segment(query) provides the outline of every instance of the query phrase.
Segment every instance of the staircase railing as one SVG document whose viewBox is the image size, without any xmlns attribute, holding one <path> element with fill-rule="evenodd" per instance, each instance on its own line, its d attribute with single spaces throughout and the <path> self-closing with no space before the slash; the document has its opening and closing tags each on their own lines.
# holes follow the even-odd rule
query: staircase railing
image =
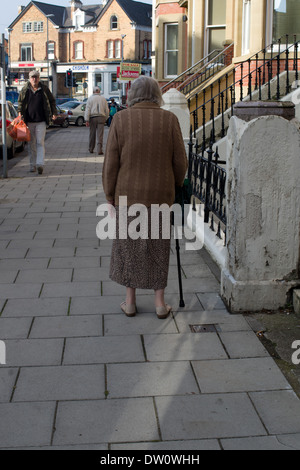
<svg viewBox="0 0 300 470">
<path fill-rule="evenodd" d="M 221 83 L 218 78 L 207 92 L 206 88 L 201 93 L 203 104 L 191 111 L 193 126 L 191 124 L 189 147 L 189 164 L 187 186 L 187 193 L 189 197 L 193 197 L 193 209 L 196 210 L 195 203 L 195 198 L 203 204 L 204 210 L 204 223 L 210 223 L 211 230 L 216 231 L 216 235 L 226 241 L 226 181 L 227 175 L 225 166 L 226 162 L 221 160 L 217 148 L 213 151 L 213 144 L 216 140 L 215 125 L 215 114 L 220 114 L 222 124 L 221 137 L 225 135 L 224 115 L 226 111 L 233 116 L 233 106 L 237 101 L 236 97 L 239 92 L 239 101 L 245 99 L 247 94 L 247 99 L 252 100 L 255 90 L 258 100 L 262 100 L 262 89 L 265 85 L 268 100 L 273 99 L 272 90 L 277 101 L 282 95 L 286 95 L 290 89 L 290 72 L 294 73 L 294 79 L 299 81 L 300 60 L 298 56 L 299 43 L 295 35 L 293 44 L 289 45 L 289 39 L 286 35 L 286 43 L 283 47 L 281 39 L 277 42 L 279 51 L 275 50 L 276 44 L 264 49 L 233 69 L 231 75 L 226 74 L 224 78 L 225 86 L 221 89 Z M 199 114 L 202 118 L 202 136 L 193 141 L 200 121 Z M 211 128 L 210 134 L 206 135 L 206 125 L 210 118 Z M 277 77 L 275 88 L 271 87 L 271 79 Z M 285 73 L 284 82 L 280 83 L 279 76 L 283 72 Z M 207 93 L 211 93 L 211 97 L 206 99 Z M 217 89 L 218 93 L 214 94 L 213 90 Z M 202 137 L 202 145 L 198 143 Z M 246 67 L 248 73 L 243 73 Z M 294 57 L 289 58 L 292 52 Z M 195 97 L 196 101 L 198 93 Z"/>
<path fill-rule="evenodd" d="M 194 137 L 196 137 L 196 132 L 200 124 L 203 133 L 202 142 L 202 149 L 206 148 L 207 136 L 214 143 L 216 139 L 215 128 L 215 118 L 220 114 L 222 123 L 220 137 L 225 137 L 225 126 L 224 113 L 230 109 L 233 116 L 233 107 L 236 102 L 242 101 L 247 97 L 251 101 L 255 90 L 258 94 L 257 99 L 262 100 L 262 86 L 268 85 L 267 98 L 270 101 L 273 97 L 278 100 L 283 95 L 288 94 L 290 87 L 290 74 L 292 70 L 297 81 L 299 77 L 299 60 L 298 56 L 299 44 L 299 40 L 294 35 L 294 42 L 289 45 L 289 38 L 287 34 L 285 46 L 283 48 L 282 39 L 257 53 L 246 60 L 240 63 L 230 72 L 219 78 L 210 85 L 208 89 L 206 88 L 190 97 L 188 100 Z M 275 95 L 271 95 L 271 80 L 277 76 L 277 84 Z M 283 93 L 280 85 L 279 76 L 282 72 L 286 72 L 284 88 Z M 210 120 L 212 124 L 210 136 L 206 135 L 205 126 Z M 274 51 L 277 44 L 278 46 L 278 53 Z M 192 101 L 194 101 L 194 109 L 191 109 L 192 105 Z M 289 58 L 291 53 L 293 53 L 293 57 Z"/>
<path fill-rule="evenodd" d="M 227 49 L 221 51 L 218 49 L 214 50 L 195 64 L 173 79 L 161 87 L 162 94 L 172 88 L 176 88 L 184 92 L 182 89 L 190 83 L 197 79 L 199 76 L 205 74 L 206 67 L 208 67 L 208 70 L 213 69 L 212 65 L 214 60 L 217 58 L 224 64 L 224 54 Z M 212 72 L 210 76 L 214 75 Z"/>
</svg>

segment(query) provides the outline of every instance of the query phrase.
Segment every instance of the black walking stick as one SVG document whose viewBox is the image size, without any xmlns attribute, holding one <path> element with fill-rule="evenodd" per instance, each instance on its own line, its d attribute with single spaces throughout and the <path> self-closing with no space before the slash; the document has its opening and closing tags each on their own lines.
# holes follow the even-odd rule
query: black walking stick
<svg viewBox="0 0 300 470">
<path fill-rule="evenodd" d="M 174 213 L 172 213 L 172 221 L 174 228 L 175 241 L 176 245 L 177 264 L 178 272 L 179 290 L 180 298 L 179 307 L 185 307 L 185 304 L 183 296 L 182 277 L 181 265 L 180 254 L 180 246 L 178 236 L 176 236 L 175 230 L 175 226 Z M 185 204 L 184 195 L 184 191 L 183 187 L 176 187 L 175 190 L 175 203 L 179 204 L 181 205 L 182 215 L 182 228 L 184 225 L 184 202 Z"/>
<path fill-rule="evenodd" d="M 183 187 L 175 187 L 175 203 L 180 204 L 182 212 L 182 227 L 184 227 L 184 205 L 190 203 L 191 195 L 191 189 L 189 179 L 185 179 Z M 179 307 L 185 307 L 185 304 L 183 296 L 182 277 L 181 267 L 180 252 L 180 247 L 178 237 L 175 237 L 176 248 L 177 260 L 178 273 L 179 289 L 180 298 Z M 174 233 L 175 235 L 175 230 L 174 213 L 172 213 L 172 217 L 174 228 Z"/>
</svg>

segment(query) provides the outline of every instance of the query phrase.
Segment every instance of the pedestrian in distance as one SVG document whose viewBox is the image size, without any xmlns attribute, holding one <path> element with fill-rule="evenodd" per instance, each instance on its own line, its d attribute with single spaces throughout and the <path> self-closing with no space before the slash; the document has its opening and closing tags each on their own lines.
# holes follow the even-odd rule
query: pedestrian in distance
<svg viewBox="0 0 300 470">
<path fill-rule="evenodd" d="M 157 81 L 150 77 L 142 76 L 134 81 L 128 95 L 128 108 L 114 115 L 108 138 L 105 155 L 102 180 L 105 194 L 111 213 L 116 215 L 116 233 L 112 248 L 110 271 L 110 279 L 126 287 L 126 299 L 121 305 L 121 310 L 128 316 L 135 316 L 137 311 L 136 300 L 136 288 L 154 290 L 154 301 L 157 318 L 167 318 L 173 308 L 165 303 L 165 290 L 168 278 L 170 250 L 170 235 L 168 239 L 162 236 L 162 219 L 157 225 L 156 230 L 157 236 L 152 238 L 153 221 L 151 217 L 151 206 L 164 204 L 171 207 L 175 198 L 175 185 L 182 186 L 187 168 L 187 157 L 179 123 L 175 114 L 161 108 L 163 101 L 161 91 Z M 129 236 L 128 228 L 135 217 L 130 214 L 130 207 L 136 204 L 143 205 L 147 214 L 147 236 L 138 238 Z M 121 214 L 125 210 L 122 205 L 125 196 L 127 204 L 126 209 L 126 236 L 118 231 L 122 221 Z"/>
<path fill-rule="evenodd" d="M 89 152 L 93 153 L 96 142 L 97 138 L 98 151 L 98 155 L 103 155 L 103 142 L 104 126 L 109 116 L 109 110 L 107 102 L 105 98 L 101 94 L 100 89 L 97 85 L 93 90 L 93 95 L 88 98 L 86 106 L 85 115 L 86 126 L 90 128 L 89 139 Z"/>
<path fill-rule="evenodd" d="M 109 117 L 107 122 L 107 126 L 110 127 L 113 117 L 116 114 L 117 110 L 117 106 L 113 97 L 109 106 Z"/>
<path fill-rule="evenodd" d="M 20 93 L 18 100 L 18 108 L 19 116 L 23 116 L 23 119 L 30 131 L 31 135 L 31 139 L 28 145 L 28 151 L 30 163 L 30 172 L 35 172 L 37 169 L 39 174 L 42 174 L 44 169 L 45 155 L 45 138 L 47 125 L 49 125 L 50 121 L 56 119 L 57 112 L 55 98 L 47 86 L 40 81 L 40 75 L 38 71 L 31 71 L 29 74 L 29 81 L 25 84 Z"/>
</svg>

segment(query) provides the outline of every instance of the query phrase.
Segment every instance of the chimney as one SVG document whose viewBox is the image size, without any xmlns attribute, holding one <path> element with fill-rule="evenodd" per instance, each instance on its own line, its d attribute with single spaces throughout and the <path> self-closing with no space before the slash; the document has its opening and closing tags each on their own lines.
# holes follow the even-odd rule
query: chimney
<svg viewBox="0 0 300 470">
<path fill-rule="evenodd" d="M 71 14 L 73 14 L 75 10 L 83 6 L 82 2 L 79 0 L 72 0 L 69 2 L 71 6 Z"/>
<path fill-rule="evenodd" d="M 22 6 L 18 6 L 18 16 L 25 8 L 25 6 L 24 6 L 20 5 Z"/>
</svg>

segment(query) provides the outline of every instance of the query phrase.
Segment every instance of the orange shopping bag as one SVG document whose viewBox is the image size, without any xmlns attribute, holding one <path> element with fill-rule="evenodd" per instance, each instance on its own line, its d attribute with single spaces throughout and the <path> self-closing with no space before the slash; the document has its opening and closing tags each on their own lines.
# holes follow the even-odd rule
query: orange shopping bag
<svg viewBox="0 0 300 470">
<path fill-rule="evenodd" d="M 19 141 L 24 142 L 28 142 L 31 140 L 31 136 L 29 128 L 27 126 L 23 120 L 21 120 L 16 124 L 17 134 L 16 140 Z"/>
<path fill-rule="evenodd" d="M 13 140 L 16 140 L 17 138 L 17 131 L 16 124 L 20 122 L 21 121 L 21 117 L 19 116 L 13 120 L 7 127 L 7 131 L 10 136 Z"/>
</svg>

